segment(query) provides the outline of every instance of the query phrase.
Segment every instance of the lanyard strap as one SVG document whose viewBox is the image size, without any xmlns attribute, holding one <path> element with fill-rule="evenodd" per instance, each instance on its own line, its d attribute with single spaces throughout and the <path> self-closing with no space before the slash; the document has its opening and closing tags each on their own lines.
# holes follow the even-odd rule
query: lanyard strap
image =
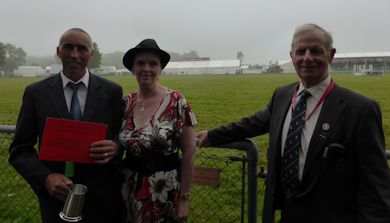
<svg viewBox="0 0 390 223">
<path fill-rule="evenodd" d="M 305 116 L 304 121 L 306 122 L 316 110 L 324 101 L 329 94 L 333 87 L 334 87 L 335 83 L 333 79 L 332 79 L 329 85 L 324 93 L 319 100 L 316 105 L 313 109 L 309 114 Z M 292 102 L 291 102 L 293 106 L 291 107 L 291 108 L 293 112 L 293 108 L 297 99 L 297 93 L 298 89 L 296 89 L 294 93 L 292 98 Z"/>
</svg>

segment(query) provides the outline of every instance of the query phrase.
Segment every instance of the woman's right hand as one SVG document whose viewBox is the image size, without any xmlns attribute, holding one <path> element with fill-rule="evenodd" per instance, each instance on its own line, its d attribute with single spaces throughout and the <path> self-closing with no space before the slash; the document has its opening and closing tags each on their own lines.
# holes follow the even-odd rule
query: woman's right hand
<svg viewBox="0 0 390 223">
<path fill-rule="evenodd" d="M 197 140 L 197 144 L 199 147 L 200 148 L 204 147 L 208 140 L 208 132 L 207 130 L 203 130 L 201 131 L 196 133 Z"/>
</svg>

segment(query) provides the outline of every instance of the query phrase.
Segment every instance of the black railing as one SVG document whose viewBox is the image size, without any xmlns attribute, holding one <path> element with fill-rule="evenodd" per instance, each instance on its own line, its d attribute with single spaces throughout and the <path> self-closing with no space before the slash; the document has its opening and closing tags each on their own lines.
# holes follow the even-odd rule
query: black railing
<svg viewBox="0 0 390 223">
<path fill-rule="evenodd" d="M 252 140 L 247 139 L 227 144 L 213 146 L 219 148 L 238 149 L 236 150 L 246 151 L 247 156 L 248 168 L 248 177 L 247 181 L 248 185 L 247 196 L 248 199 L 247 206 L 248 219 L 247 217 L 248 223 L 257 222 L 257 166 L 259 155 L 258 149 L 255 143 Z M 243 181 L 242 183 L 243 187 L 242 192 L 244 194 L 245 186 L 245 172 L 243 172 Z M 244 197 L 242 193 L 242 203 L 244 201 Z M 245 211 L 242 211 L 242 219 Z M 245 171 L 245 168 L 242 170 Z M 243 222 L 243 219 L 240 220 Z"/>
</svg>

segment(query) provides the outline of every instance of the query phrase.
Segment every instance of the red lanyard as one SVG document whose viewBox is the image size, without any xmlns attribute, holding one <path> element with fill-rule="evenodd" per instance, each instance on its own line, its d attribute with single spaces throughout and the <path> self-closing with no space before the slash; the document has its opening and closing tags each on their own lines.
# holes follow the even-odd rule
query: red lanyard
<svg viewBox="0 0 390 223">
<path fill-rule="evenodd" d="M 334 83 L 333 79 L 332 79 L 329 85 L 324 93 L 321 97 L 312 111 L 307 115 L 305 115 L 304 121 L 306 122 L 316 110 L 320 105 L 326 98 L 327 97 L 334 86 L 335 82 Z M 292 113 L 293 111 L 293 106 L 295 106 L 295 102 L 297 97 L 297 93 L 298 89 L 296 89 L 293 95 L 292 100 Z"/>
</svg>

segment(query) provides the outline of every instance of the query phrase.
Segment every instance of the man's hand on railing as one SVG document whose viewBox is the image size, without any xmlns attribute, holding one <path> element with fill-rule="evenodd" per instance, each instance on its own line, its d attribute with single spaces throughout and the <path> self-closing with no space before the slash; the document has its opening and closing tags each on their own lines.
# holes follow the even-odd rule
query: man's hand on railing
<svg viewBox="0 0 390 223">
<path fill-rule="evenodd" d="M 199 148 L 201 148 L 205 146 L 208 140 L 208 132 L 207 130 L 203 130 L 201 131 L 196 133 L 196 142 Z"/>
</svg>

